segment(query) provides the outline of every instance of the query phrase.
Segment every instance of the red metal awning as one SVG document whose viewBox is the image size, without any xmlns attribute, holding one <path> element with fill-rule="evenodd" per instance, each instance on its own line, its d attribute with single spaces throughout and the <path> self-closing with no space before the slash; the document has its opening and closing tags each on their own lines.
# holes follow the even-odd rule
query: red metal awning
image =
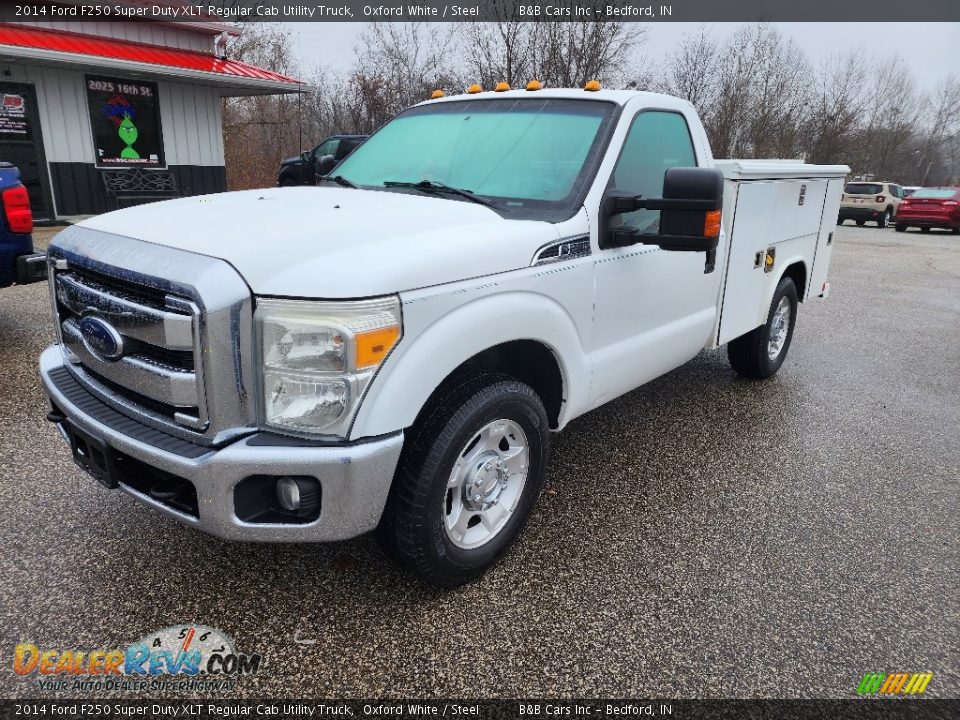
<svg viewBox="0 0 960 720">
<path fill-rule="evenodd" d="M 305 89 L 299 80 L 239 61 L 219 58 L 211 54 L 101 37 L 8 24 L 0 24 L 0 55 L 15 49 L 11 54 L 28 57 L 64 61 L 93 60 L 99 64 L 115 67 L 129 63 L 132 69 L 152 66 L 153 71 L 162 74 L 178 74 L 196 78 L 219 79 L 225 84 L 236 87 L 246 85 L 252 89 L 265 90 L 273 89 L 277 92 L 295 92 L 299 89 Z"/>
</svg>

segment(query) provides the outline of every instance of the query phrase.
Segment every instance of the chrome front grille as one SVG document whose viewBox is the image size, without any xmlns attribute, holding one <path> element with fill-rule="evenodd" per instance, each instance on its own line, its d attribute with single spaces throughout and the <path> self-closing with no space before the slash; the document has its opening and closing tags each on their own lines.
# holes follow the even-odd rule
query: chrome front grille
<svg viewBox="0 0 960 720">
<path fill-rule="evenodd" d="M 247 358 L 252 341 L 252 305 L 249 290 L 233 269 L 224 261 L 75 226 L 61 232 L 50 246 L 52 297 L 59 336 L 67 366 L 86 388 L 124 414 L 180 437 L 204 444 L 216 444 L 254 429 L 257 417 L 245 390 L 253 385 Z M 91 324 L 104 328 L 120 350 L 115 353 L 105 352 L 90 335 Z"/>
<path fill-rule="evenodd" d="M 98 273 L 68 268 L 68 270 L 54 272 L 55 291 L 63 346 L 90 372 L 114 385 L 158 403 L 154 406 L 176 423 L 195 430 L 204 430 L 208 422 L 202 384 L 202 373 L 199 340 L 200 312 L 195 303 L 166 293 L 158 295 L 150 288 L 132 283 L 122 283 Z M 116 360 L 105 359 L 86 345 L 80 327 L 80 320 L 88 315 L 106 320 L 122 337 L 124 342 L 124 356 Z"/>
</svg>

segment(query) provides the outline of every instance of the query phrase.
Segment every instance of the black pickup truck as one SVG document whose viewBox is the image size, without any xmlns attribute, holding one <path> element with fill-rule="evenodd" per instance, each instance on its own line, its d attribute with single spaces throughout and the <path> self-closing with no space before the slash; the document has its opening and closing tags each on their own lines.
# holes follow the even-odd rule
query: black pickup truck
<svg viewBox="0 0 960 720">
<path fill-rule="evenodd" d="M 336 135 L 328 138 L 311 150 L 303 152 L 300 156 L 289 158 L 281 162 L 278 177 L 278 186 L 311 185 L 316 184 L 316 177 L 320 159 L 325 156 L 333 156 L 335 166 L 366 139 L 367 135 Z"/>
</svg>

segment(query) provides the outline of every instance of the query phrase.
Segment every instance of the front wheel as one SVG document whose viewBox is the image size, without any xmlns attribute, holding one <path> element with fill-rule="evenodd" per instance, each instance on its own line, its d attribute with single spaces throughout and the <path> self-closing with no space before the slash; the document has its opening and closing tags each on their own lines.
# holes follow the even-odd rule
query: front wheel
<svg viewBox="0 0 960 720">
<path fill-rule="evenodd" d="M 529 386 L 502 374 L 481 374 L 468 377 L 442 391 L 410 431 L 379 530 L 380 539 L 388 553 L 427 582 L 442 587 L 454 587 L 478 577 L 504 553 L 519 535 L 539 496 L 543 482 L 549 447 L 549 423 L 541 400 Z"/>
<path fill-rule="evenodd" d="M 895 226 L 895 231 L 898 232 L 905 232 L 907 227 L 907 226 L 903 224 L 897 223 Z"/>
<path fill-rule="evenodd" d="M 855 220 L 856 225 L 859 226 L 864 226 L 865 222 L 865 220 Z"/>
<path fill-rule="evenodd" d="M 759 379 L 768 378 L 777 372 L 784 361 L 790 345 L 795 325 L 798 303 L 798 293 L 793 280 L 789 277 L 783 277 L 776 288 L 769 310 L 766 323 L 743 336 L 728 343 L 728 358 L 735 372 L 744 377 Z"/>
</svg>

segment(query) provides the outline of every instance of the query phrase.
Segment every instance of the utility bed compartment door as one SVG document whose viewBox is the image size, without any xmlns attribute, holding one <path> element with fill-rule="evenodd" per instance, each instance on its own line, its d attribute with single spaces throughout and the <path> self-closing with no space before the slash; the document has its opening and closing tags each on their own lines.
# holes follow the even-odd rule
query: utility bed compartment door
<svg viewBox="0 0 960 720">
<path fill-rule="evenodd" d="M 733 199 L 734 207 L 724 207 L 725 215 L 732 218 L 720 317 L 718 344 L 726 343 L 749 332 L 765 322 L 772 294 L 786 264 L 793 259 L 804 258 L 808 269 L 812 263 L 822 223 L 828 183 L 825 179 L 741 180 L 726 180 L 725 197 Z M 764 260 L 767 249 L 776 248 L 776 261 L 770 273 L 765 271 Z M 798 295 L 804 298 L 807 288 L 798 288 Z"/>
<path fill-rule="evenodd" d="M 833 246 L 834 232 L 840 204 L 840 200 L 845 182 L 842 178 L 828 180 L 829 187 L 823 213 L 823 220 L 819 235 L 808 286 L 808 293 L 810 297 L 816 297 L 823 294 L 825 284 L 827 280 Z"/>
</svg>

